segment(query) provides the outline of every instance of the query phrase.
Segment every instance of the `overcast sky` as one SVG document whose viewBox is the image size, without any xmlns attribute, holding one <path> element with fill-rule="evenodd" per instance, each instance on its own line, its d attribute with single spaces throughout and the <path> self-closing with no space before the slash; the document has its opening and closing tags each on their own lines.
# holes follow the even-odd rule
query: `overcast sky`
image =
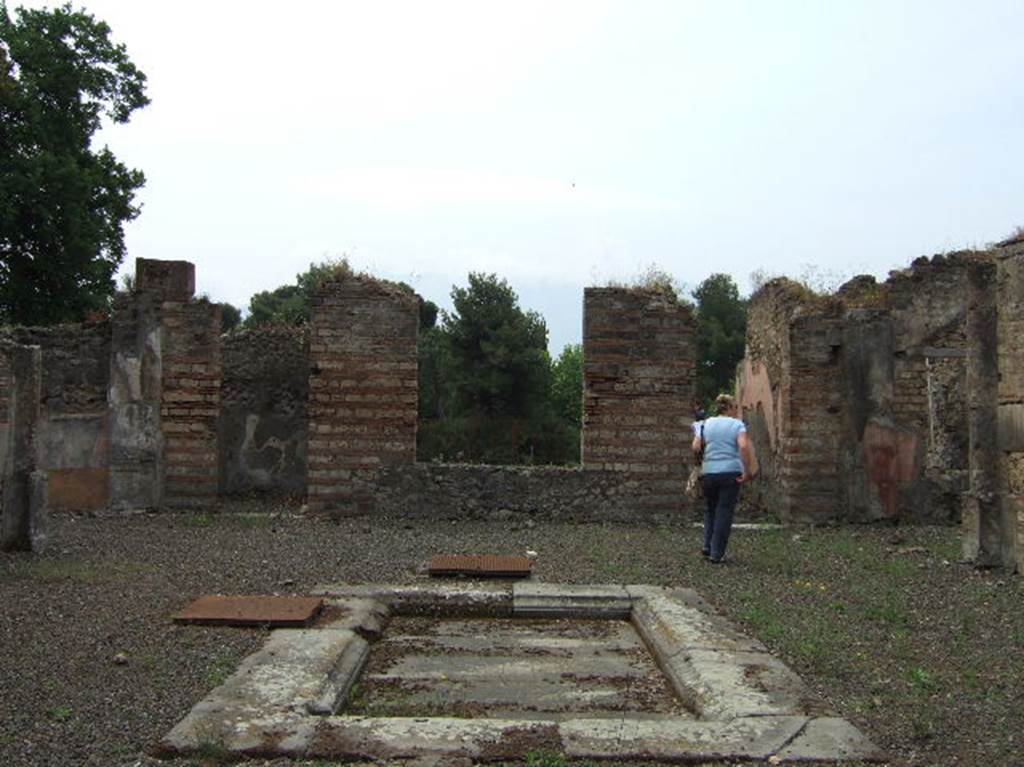
<svg viewBox="0 0 1024 767">
<path fill-rule="evenodd" d="M 713 272 L 728 272 L 746 295 L 754 270 L 829 281 L 865 272 L 881 278 L 920 255 L 991 243 L 1024 224 L 1024 2 L 1000 1 L 631 2 L 381 2 L 89 0 L 80 4 L 106 23 L 149 79 L 150 106 L 99 136 L 122 161 L 146 173 L 142 215 L 126 229 L 129 258 L 188 259 L 196 264 L 198 291 L 245 308 L 252 293 L 292 282 L 310 263 L 347 254 L 356 268 L 407 282 L 442 307 L 471 270 L 498 273 L 548 322 L 552 352 L 581 339 L 582 287 L 632 279 L 653 263 L 691 290 Z"/>
</svg>

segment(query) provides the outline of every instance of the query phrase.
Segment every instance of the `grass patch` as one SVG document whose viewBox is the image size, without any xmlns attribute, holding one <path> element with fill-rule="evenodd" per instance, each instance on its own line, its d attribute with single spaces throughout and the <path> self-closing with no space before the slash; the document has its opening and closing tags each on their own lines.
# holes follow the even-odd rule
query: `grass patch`
<svg viewBox="0 0 1024 767">
<path fill-rule="evenodd" d="M 215 687 L 219 686 L 225 682 L 234 670 L 236 665 L 236 659 L 233 652 L 226 650 L 220 650 L 213 658 L 209 668 L 204 676 L 204 682 L 211 687 Z"/>
<path fill-rule="evenodd" d="M 542 749 L 526 751 L 524 755 L 525 764 L 529 767 L 565 767 L 568 763 L 564 754 L 560 752 Z"/>
<path fill-rule="evenodd" d="M 69 721 L 74 713 L 69 705 L 58 705 L 49 710 L 48 714 L 54 721 L 63 723 Z"/>
<path fill-rule="evenodd" d="M 16 563 L 11 572 L 13 577 L 47 583 L 55 583 L 69 581 L 82 584 L 95 585 L 121 582 L 133 578 L 147 570 L 142 564 L 134 562 L 101 562 L 79 559 L 40 559 Z"/>
</svg>

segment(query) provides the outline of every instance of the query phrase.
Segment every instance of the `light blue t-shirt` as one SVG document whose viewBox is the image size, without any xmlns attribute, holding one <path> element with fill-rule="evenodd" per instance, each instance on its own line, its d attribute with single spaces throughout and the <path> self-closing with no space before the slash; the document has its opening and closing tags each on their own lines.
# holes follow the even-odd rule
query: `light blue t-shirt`
<svg viewBox="0 0 1024 767">
<path fill-rule="evenodd" d="M 741 420 L 725 416 L 716 416 L 706 419 L 703 423 L 704 429 L 703 434 L 705 445 L 704 457 L 702 468 L 703 474 L 726 473 L 742 473 L 744 469 L 737 445 L 738 434 L 746 432 L 746 428 Z"/>
</svg>

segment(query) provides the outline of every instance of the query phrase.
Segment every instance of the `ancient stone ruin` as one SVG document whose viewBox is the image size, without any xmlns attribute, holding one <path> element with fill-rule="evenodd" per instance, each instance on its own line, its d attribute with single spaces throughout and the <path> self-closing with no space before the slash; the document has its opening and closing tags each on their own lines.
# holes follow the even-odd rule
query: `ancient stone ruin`
<svg viewBox="0 0 1024 767">
<path fill-rule="evenodd" d="M 886 522 L 963 522 L 965 556 L 981 564 L 1011 567 L 1024 563 L 1024 553 L 1015 541 L 1024 539 L 1022 452 L 1024 446 L 1024 359 L 1019 341 L 1024 314 L 1024 245 L 1009 243 L 985 252 L 966 252 L 919 259 L 881 284 L 869 277 L 854 278 L 832 296 L 820 297 L 784 277 L 769 282 L 751 298 L 748 316 L 747 348 L 739 378 L 741 404 L 758 448 L 761 478 L 749 488 L 755 503 L 776 513 L 785 523 Z"/>
<path fill-rule="evenodd" d="M 677 491 L 687 470 L 687 441 L 694 390 L 693 310 L 642 290 L 602 288 L 585 291 L 584 349 L 587 356 L 582 461 L 580 467 L 508 467 L 416 462 L 418 305 L 414 294 L 366 276 L 344 275 L 318 289 L 309 328 L 266 327 L 220 335 L 220 307 L 194 295 L 195 273 L 192 263 L 137 259 L 134 290 L 117 297 L 110 318 L 47 328 L 5 328 L 2 337 L 20 355 L 4 357 L 14 374 L 0 378 L 5 403 L 36 380 L 35 414 L 18 409 L 20 426 L 9 431 L 23 463 L 9 468 L 22 484 L 36 468 L 49 480 L 49 508 L 64 510 L 128 510 L 161 507 L 213 508 L 223 496 L 259 491 L 305 497 L 310 511 L 334 514 L 385 514 L 492 518 L 518 514 L 585 520 L 665 520 L 682 513 L 683 499 Z M 21 359 L 41 358 L 39 373 Z"/>
<path fill-rule="evenodd" d="M 137 259 L 135 289 L 117 297 L 109 318 L 47 328 L 0 329 L 0 463 L 3 467 L 3 546 L 30 548 L 44 510 L 212 508 L 225 496 L 261 491 L 302 497 L 312 512 L 493 519 L 521 515 L 580 521 L 665 521 L 684 513 L 683 482 L 689 463 L 689 430 L 695 393 L 695 318 L 691 308 L 641 289 L 589 288 L 584 293 L 584 409 L 581 464 L 577 467 L 476 465 L 417 462 L 417 306 L 415 296 L 387 282 L 348 273 L 319 288 L 308 328 L 260 328 L 221 335 L 220 307 L 196 296 L 193 264 Z M 821 297 L 784 278 L 769 282 L 750 301 L 746 357 L 739 372 L 739 394 L 760 458 L 761 476 L 744 494 L 751 506 L 793 523 L 887 522 L 963 522 L 965 555 L 980 564 L 1014 567 L 1024 556 L 1024 403 L 1024 366 L 1019 343 L 1024 327 L 1024 243 L 1009 242 L 990 250 L 919 259 L 881 284 L 864 277 L 850 281 L 835 296 Z"/>
</svg>

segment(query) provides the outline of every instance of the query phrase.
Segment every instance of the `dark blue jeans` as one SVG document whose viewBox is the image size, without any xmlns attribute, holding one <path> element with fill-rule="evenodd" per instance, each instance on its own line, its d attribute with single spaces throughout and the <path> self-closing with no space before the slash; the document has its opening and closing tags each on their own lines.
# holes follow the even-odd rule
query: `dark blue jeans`
<svg viewBox="0 0 1024 767">
<path fill-rule="evenodd" d="M 705 474 L 701 479 L 706 505 L 704 515 L 704 530 L 703 551 L 708 552 L 712 560 L 719 560 L 724 557 L 731 530 L 734 510 L 739 497 L 740 485 L 736 480 L 741 474 L 734 472 Z"/>
</svg>

